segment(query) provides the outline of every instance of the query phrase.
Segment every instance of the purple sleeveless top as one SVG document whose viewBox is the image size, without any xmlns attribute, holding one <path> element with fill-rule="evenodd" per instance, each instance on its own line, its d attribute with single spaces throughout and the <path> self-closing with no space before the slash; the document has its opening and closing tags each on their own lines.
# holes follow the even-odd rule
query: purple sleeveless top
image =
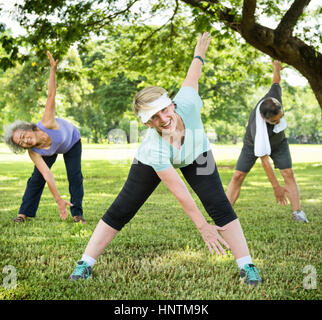
<svg viewBox="0 0 322 320">
<path fill-rule="evenodd" d="M 59 153 L 63 154 L 69 151 L 80 139 L 80 133 L 78 129 L 72 124 L 65 120 L 59 118 L 55 118 L 59 125 L 59 129 L 55 130 L 45 128 L 41 121 L 37 124 L 37 127 L 49 135 L 52 141 L 52 143 L 49 149 L 32 148 L 33 151 L 43 156 L 50 156 Z"/>
</svg>

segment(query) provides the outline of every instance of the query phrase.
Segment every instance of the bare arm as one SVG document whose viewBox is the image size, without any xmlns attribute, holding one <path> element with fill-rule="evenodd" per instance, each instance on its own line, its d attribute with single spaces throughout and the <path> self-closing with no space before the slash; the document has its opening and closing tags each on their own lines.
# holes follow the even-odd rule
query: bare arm
<svg viewBox="0 0 322 320">
<path fill-rule="evenodd" d="M 273 66 L 273 75 L 272 84 L 277 83 L 279 84 L 281 80 L 280 71 L 284 69 L 282 66 L 280 61 L 276 60 L 274 60 L 272 64 Z"/>
<path fill-rule="evenodd" d="M 47 182 L 49 189 L 51 192 L 58 206 L 59 212 L 62 219 L 66 219 L 68 215 L 67 209 L 67 205 L 72 207 L 72 204 L 67 201 L 63 200 L 60 195 L 57 188 L 54 177 L 51 171 L 41 156 L 37 153 L 31 150 L 28 150 L 29 155 L 31 159 L 34 163 L 46 182 Z"/>
<path fill-rule="evenodd" d="M 201 59 L 196 58 L 193 58 L 193 59 L 187 73 L 187 75 L 182 85 L 182 87 L 187 86 L 193 87 L 198 93 L 198 82 L 201 75 L 202 63 Z M 205 57 L 209 44 L 210 44 L 211 38 L 208 32 L 206 32 L 201 35 L 195 48 L 194 55 L 194 56 L 199 56 L 203 59 L 205 59 Z"/>
<path fill-rule="evenodd" d="M 266 155 L 267 156 L 260 157 L 262 164 L 263 167 L 268 178 L 272 185 L 276 199 L 276 202 L 279 203 L 279 202 L 283 205 L 287 205 L 287 200 L 285 190 L 279 183 L 277 179 L 273 169 L 269 161 L 269 157 Z"/>
<path fill-rule="evenodd" d="M 49 129 L 58 129 L 58 124 L 55 119 L 55 107 L 56 85 L 56 71 L 58 63 L 57 59 L 56 62 L 48 50 L 47 54 L 49 58 L 51 67 L 50 72 L 48 84 L 48 93 L 47 100 L 44 113 L 42 118 L 42 122 L 45 127 Z"/>
<path fill-rule="evenodd" d="M 226 229 L 212 225 L 208 224 L 206 220 L 198 208 L 196 204 L 188 190 L 186 186 L 175 169 L 172 167 L 168 169 L 161 172 L 157 172 L 158 175 L 163 182 L 171 192 L 178 200 L 183 209 L 190 218 L 194 223 L 201 234 L 211 253 L 213 253 L 213 249 L 219 254 L 225 252 L 220 243 L 229 248 L 229 246 L 222 237 L 218 234 L 217 229 L 222 231 Z"/>
</svg>

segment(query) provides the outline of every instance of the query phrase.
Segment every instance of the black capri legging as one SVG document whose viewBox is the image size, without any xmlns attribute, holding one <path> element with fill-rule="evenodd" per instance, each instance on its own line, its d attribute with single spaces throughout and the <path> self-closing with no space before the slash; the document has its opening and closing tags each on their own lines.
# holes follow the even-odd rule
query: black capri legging
<svg viewBox="0 0 322 320">
<path fill-rule="evenodd" d="M 180 169 L 186 180 L 198 196 L 210 217 L 214 220 L 215 224 L 221 227 L 238 218 L 237 217 L 230 203 L 227 198 L 222 185 L 214 159 L 211 150 L 199 156 L 193 163 Z M 121 230 L 125 224 L 131 220 L 136 213 L 160 183 L 160 179 L 152 167 L 144 164 L 135 159 L 131 166 L 127 180 L 125 184 L 115 200 L 103 216 L 102 220 L 110 226 L 117 230 Z"/>
</svg>

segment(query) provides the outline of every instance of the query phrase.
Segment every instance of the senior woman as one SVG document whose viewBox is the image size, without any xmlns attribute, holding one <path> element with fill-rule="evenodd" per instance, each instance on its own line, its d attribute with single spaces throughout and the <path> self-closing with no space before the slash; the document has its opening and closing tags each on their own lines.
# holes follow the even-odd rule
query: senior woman
<svg viewBox="0 0 322 320">
<path fill-rule="evenodd" d="M 35 164 L 33 172 L 27 183 L 18 215 L 14 220 L 16 222 L 25 222 L 26 217 L 35 217 L 43 190 L 46 182 L 57 204 L 60 216 L 64 221 L 68 216 L 67 207 L 70 207 L 71 213 L 75 222 L 80 222 L 85 223 L 83 216 L 82 204 L 83 194 L 83 178 L 81 170 L 81 156 L 82 148 L 79 130 L 73 125 L 65 120 L 55 117 L 56 74 L 58 59 L 56 62 L 48 50 L 47 54 L 51 65 L 48 86 L 48 96 L 44 112 L 41 121 L 36 124 L 17 120 L 5 128 L 5 141 L 14 153 L 21 153 L 27 150 L 31 159 Z M 54 177 L 50 169 L 54 163 L 59 153 L 63 154 L 65 164 L 69 183 L 70 202 L 62 199 L 56 185 Z"/>
<path fill-rule="evenodd" d="M 230 249 L 235 258 L 240 269 L 240 280 L 247 285 L 257 285 L 262 281 L 257 269 L 253 264 L 240 223 L 224 192 L 207 137 L 202 124 L 200 112 L 202 102 L 198 94 L 198 82 L 207 49 L 211 39 L 210 35 L 206 32 L 199 39 L 194 52 L 194 56 L 183 84 L 173 101 L 168 98 L 166 90 L 158 87 L 149 87 L 138 92 L 134 99 L 133 106 L 134 111 L 149 128 L 145 138 L 138 150 L 125 184 L 118 196 L 99 222 L 85 250 L 81 260 L 77 262 L 75 270 L 70 276 L 69 280 L 87 279 L 91 277 L 93 266 L 99 256 L 120 230 L 132 218 L 158 185 L 161 180 L 178 200 L 186 214 L 191 218 L 209 249 L 211 253 L 225 254 L 224 246 Z M 190 185 L 200 199 L 207 212 L 214 221 L 216 225 L 209 224 L 201 213 L 183 181 L 175 168 L 179 168 Z"/>
</svg>

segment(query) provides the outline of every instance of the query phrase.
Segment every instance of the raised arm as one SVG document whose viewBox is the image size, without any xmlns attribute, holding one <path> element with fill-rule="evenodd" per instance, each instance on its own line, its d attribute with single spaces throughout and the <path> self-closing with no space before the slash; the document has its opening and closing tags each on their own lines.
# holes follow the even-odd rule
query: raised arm
<svg viewBox="0 0 322 320">
<path fill-rule="evenodd" d="M 222 253 L 225 254 L 225 252 L 220 243 L 220 242 L 229 249 L 229 246 L 222 237 L 218 234 L 217 230 L 226 230 L 223 228 L 208 224 L 204 217 L 198 208 L 189 191 L 177 172 L 173 167 L 168 169 L 161 172 L 157 172 L 158 175 L 163 182 L 171 192 L 177 199 L 186 213 L 191 219 L 194 223 L 212 254 L 214 249 L 218 254 Z"/>
<path fill-rule="evenodd" d="M 281 62 L 277 60 L 275 60 L 272 62 L 273 68 L 273 75 L 272 84 L 277 83 L 279 84 L 281 80 L 280 71 L 284 69 L 284 67 L 282 67 Z"/>
<path fill-rule="evenodd" d="M 200 37 L 195 48 L 194 55 L 194 57 L 188 70 L 187 75 L 182 85 L 182 87 L 187 86 L 193 87 L 198 93 L 198 82 L 201 75 L 201 71 L 204 59 L 205 59 L 206 53 L 211 40 L 211 36 L 208 32 L 204 32 Z"/>
<path fill-rule="evenodd" d="M 55 107 L 56 85 L 56 71 L 58 63 L 58 60 L 55 61 L 50 52 L 48 51 L 47 50 L 47 54 L 51 65 L 48 86 L 48 95 L 44 113 L 42 118 L 42 122 L 45 127 L 49 129 L 58 129 L 58 125 L 55 119 Z"/>
</svg>

